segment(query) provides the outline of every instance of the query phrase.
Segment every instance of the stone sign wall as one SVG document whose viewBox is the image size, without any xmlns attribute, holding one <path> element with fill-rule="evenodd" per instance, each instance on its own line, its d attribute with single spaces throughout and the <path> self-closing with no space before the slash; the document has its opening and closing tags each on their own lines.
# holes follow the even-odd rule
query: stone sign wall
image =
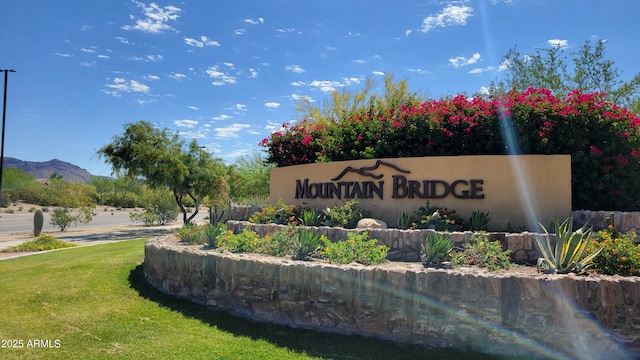
<svg viewBox="0 0 640 360">
<path fill-rule="evenodd" d="M 538 220 L 544 224 L 551 218 L 567 218 L 571 211 L 571 167 L 569 155 L 537 155 L 503 156 L 488 155 L 484 156 L 458 156 L 357 160 L 352 161 L 308 164 L 277 168 L 271 171 L 270 200 L 274 203 L 279 199 L 288 204 L 324 208 L 343 203 L 351 199 L 357 199 L 362 207 L 372 212 L 373 216 L 394 225 L 400 212 L 412 213 L 428 202 L 432 205 L 456 210 L 467 220 L 474 209 L 491 214 L 490 230 L 506 230 L 508 222 L 517 227 L 524 225 L 531 229 L 536 228 Z"/>
<path fill-rule="evenodd" d="M 370 336 L 396 341 L 436 347 L 454 347 L 490 353 L 548 358 L 605 359 L 635 359 L 640 349 L 640 277 L 554 275 L 529 275 L 505 272 L 489 272 L 475 268 L 462 267 L 449 270 L 425 269 L 418 263 L 386 263 L 378 266 L 336 265 L 318 261 L 306 262 L 253 254 L 231 254 L 180 244 L 172 236 L 150 239 L 145 245 L 144 274 L 150 284 L 166 293 L 257 320 L 322 331 Z"/>
</svg>

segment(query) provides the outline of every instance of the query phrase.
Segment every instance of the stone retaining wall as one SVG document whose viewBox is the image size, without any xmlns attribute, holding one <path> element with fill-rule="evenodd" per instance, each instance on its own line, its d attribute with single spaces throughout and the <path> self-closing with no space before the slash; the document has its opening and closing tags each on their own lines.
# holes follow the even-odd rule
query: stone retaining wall
<svg viewBox="0 0 640 360">
<path fill-rule="evenodd" d="M 464 267 L 449 270 L 425 269 L 418 263 L 403 263 L 389 262 L 378 266 L 338 265 L 317 261 L 305 262 L 254 254 L 232 254 L 180 244 L 171 235 L 150 240 L 145 244 L 144 274 L 150 284 L 166 293 L 257 320 L 322 331 L 370 336 L 401 342 L 437 347 L 453 347 L 489 353 L 555 358 L 604 359 L 625 359 L 640 355 L 640 278 L 614 276 L 539 275 L 504 272 L 488 272 L 480 269 Z"/>
<path fill-rule="evenodd" d="M 585 224 L 592 227 L 595 230 L 607 229 L 606 219 L 612 214 L 614 215 L 616 228 L 619 232 L 624 233 L 633 231 L 638 235 L 640 235 L 640 212 L 601 211 L 594 211 L 583 210 L 579 211 L 572 211 L 572 215 L 574 220 L 574 227 L 579 227 Z M 636 237 L 636 241 L 640 241 L 640 237 Z"/>
<path fill-rule="evenodd" d="M 387 258 L 392 261 L 420 261 L 420 252 L 421 246 L 429 233 L 435 231 L 426 229 L 412 230 L 386 229 L 367 229 L 370 238 L 378 239 L 379 243 L 386 245 L 390 248 Z M 537 247 L 535 239 L 544 240 L 545 234 L 531 233 L 487 233 L 491 241 L 500 241 L 504 249 L 511 250 L 511 260 L 517 263 L 526 263 L 533 264 L 541 255 Z M 286 228 L 286 225 L 266 224 L 256 224 L 243 221 L 229 221 L 226 226 L 235 233 L 239 233 L 246 228 L 257 233 L 261 238 L 281 228 Z M 347 239 L 347 232 L 360 232 L 364 230 L 348 229 L 333 227 L 304 227 L 326 236 L 330 241 L 334 242 Z M 461 248 L 473 235 L 472 231 L 443 233 L 450 237 L 454 245 Z"/>
</svg>

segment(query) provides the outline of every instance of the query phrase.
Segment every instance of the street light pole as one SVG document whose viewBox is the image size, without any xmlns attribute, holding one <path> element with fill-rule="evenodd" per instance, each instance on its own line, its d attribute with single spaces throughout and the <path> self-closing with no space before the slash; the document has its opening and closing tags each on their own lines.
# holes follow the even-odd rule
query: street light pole
<svg viewBox="0 0 640 360">
<path fill-rule="evenodd" d="M 2 125 L 2 130 L 0 150 L 0 202 L 1 204 L 2 185 L 4 153 L 5 126 L 6 118 L 6 113 L 7 91 L 8 73 L 16 71 L 12 69 L 2 69 L 0 71 L 4 72 L 4 93 L 3 102 Z"/>
</svg>

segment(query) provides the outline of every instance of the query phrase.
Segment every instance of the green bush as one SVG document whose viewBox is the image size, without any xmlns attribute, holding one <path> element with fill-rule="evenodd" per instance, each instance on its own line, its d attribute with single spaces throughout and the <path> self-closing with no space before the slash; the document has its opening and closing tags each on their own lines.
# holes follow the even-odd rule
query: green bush
<svg viewBox="0 0 640 360">
<path fill-rule="evenodd" d="M 92 208 L 84 207 L 74 210 L 64 207 L 56 207 L 51 215 L 50 223 L 54 226 L 58 227 L 62 232 L 70 226 L 79 223 L 89 223 L 93 219 L 92 214 Z M 41 210 L 45 211 L 44 208 Z"/>
<path fill-rule="evenodd" d="M 323 254 L 329 262 L 343 264 L 354 262 L 360 263 L 366 265 L 373 265 L 381 263 L 385 261 L 389 248 L 385 245 L 379 245 L 377 239 L 370 239 L 367 232 L 354 233 L 349 231 L 347 240 L 330 243 L 327 245 Z"/>
<path fill-rule="evenodd" d="M 72 247 L 77 245 L 58 240 L 58 239 L 50 235 L 43 234 L 28 242 L 8 248 L 2 251 L 9 252 L 43 251 L 50 250 Z"/>
<path fill-rule="evenodd" d="M 229 251 L 233 253 L 249 252 L 253 252 L 256 248 L 259 238 L 256 233 L 245 228 L 241 233 L 235 234 L 230 230 L 218 237 L 218 247 L 224 247 Z"/>
<path fill-rule="evenodd" d="M 510 260 L 510 250 L 502 250 L 502 245 L 497 241 L 490 241 L 484 232 L 476 232 L 464 246 L 462 251 L 455 251 L 452 255 L 452 264 L 459 265 L 473 265 L 485 268 L 492 271 L 515 266 Z"/>
<path fill-rule="evenodd" d="M 152 226 L 156 223 L 157 219 L 155 215 L 149 211 L 147 210 L 141 212 L 135 211 L 131 212 L 129 216 L 131 221 L 138 223 L 142 223 L 145 226 Z"/>
<path fill-rule="evenodd" d="M 609 275 L 636 276 L 640 276 L 640 245 L 636 245 L 634 242 L 636 235 L 633 231 L 619 235 L 611 225 L 607 230 L 602 230 L 594 234 L 589 245 L 586 250 L 586 254 L 590 254 L 601 249 L 600 253 L 592 261 L 593 266 L 592 269 L 596 272 Z"/>
<path fill-rule="evenodd" d="M 471 231 L 487 231 L 488 224 L 491 218 L 488 213 L 483 212 L 474 210 L 471 215 L 469 221 L 469 227 Z"/>
<path fill-rule="evenodd" d="M 453 209 L 443 208 L 436 206 L 431 206 L 428 201 L 425 206 L 420 207 L 412 216 L 415 222 L 415 227 L 423 229 L 427 229 L 435 226 L 435 231 L 463 231 L 468 229 L 468 225 L 462 217 Z"/>
<path fill-rule="evenodd" d="M 299 237 L 299 232 L 297 228 L 292 226 L 279 229 L 270 234 L 258 240 L 256 245 L 255 252 L 275 256 L 291 256 L 293 253 L 293 246 L 295 239 Z"/>
<path fill-rule="evenodd" d="M 260 211 L 255 213 L 248 218 L 249 222 L 260 224 L 268 224 L 273 223 L 287 225 L 299 225 L 299 217 L 296 211 L 296 206 L 284 204 L 279 198 L 276 205 L 270 205 L 266 206 Z"/>
<path fill-rule="evenodd" d="M 173 234 L 182 242 L 193 244 L 203 245 L 205 241 L 203 233 L 204 231 L 204 227 L 195 224 L 189 223 L 190 224 L 185 224 L 177 231 Z"/>
<path fill-rule="evenodd" d="M 330 214 L 331 226 L 344 227 L 342 228 L 352 229 L 356 227 L 359 220 L 372 216 L 368 210 L 362 209 L 358 205 L 359 203 L 357 199 L 352 199 L 341 205 L 337 205 L 330 209 Z"/>
<path fill-rule="evenodd" d="M 217 248 L 218 238 L 221 237 L 225 233 L 226 229 L 226 225 L 222 223 L 218 223 L 216 224 L 209 224 L 203 225 L 204 229 L 203 233 L 206 244 L 211 248 Z"/>
<path fill-rule="evenodd" d="M 309 260 L 313 256 L 319 253 L 327 243 L 328 241 L 325 236 L 316 233 L 312 231 L 306 230 L 299 230 L 299 234 L 297 238 L 294 238 L 293 245 L 293 253 L 292 260 Z"/>
</svg>

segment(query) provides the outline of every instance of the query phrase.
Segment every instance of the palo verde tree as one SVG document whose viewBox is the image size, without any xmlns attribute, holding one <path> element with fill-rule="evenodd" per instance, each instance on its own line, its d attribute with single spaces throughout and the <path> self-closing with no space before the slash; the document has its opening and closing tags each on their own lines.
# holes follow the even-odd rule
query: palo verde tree
<svg viewBox="0 0 640 360">
<path fill-rule="evenodd" d="M 491 83 L 490 92 L 494 94 L 499 93 L 505 93 L 511 90 L 523 92 L 529 88 L 548 89 L 558 98 L 564 98 L 570 91 L 579 90 L 584 93 L 590 93 L 597 92 L 606 94 L 608 100 L 620 106 L 634 110 L 637 114 L 640 109 L 640 74 L 636 74 L 628 81 L 623 81 L 619 70 L 615 68 L 614 61 L 606 58 L 605 54 L 606 46 L 606 41 L 598 40 L 593 43 L 587 40 L 579 49 L 570 53 L 571 59 L 567 55 L 563 47 L 555 46 L 545 49 L 537 49 L 535 54 L 521 54 L 514 46 L 503 58 L 503 63 L 506 67 L 505 76 L 503 80 Z"/>
<path fill-rule="evenodd" d="M 123 134 L 115 136 L 111 142 L 97 151 L 98 156 L 111 165 L 114 173 L 134 178 L 139 178 L 151 189 L 168 189 L 172 191 L 175 200 L 183 215 L 183 224 L 188 224 L 197 215 L 199 207 L 206 196 L 214 197 L 221 191 L 224 184 L 225 167 L 221 160 L 213 158 L 211 154 L 200 148 L 195 140 L 191 141 L 188 145 L 176 134 L 167 129 L 157 129 L 151 123 L 144 121 L 125 124 Z M 193 202 L 195 209 L 192 214 L 188 215 L 186 203 Z"/>
</svg>

